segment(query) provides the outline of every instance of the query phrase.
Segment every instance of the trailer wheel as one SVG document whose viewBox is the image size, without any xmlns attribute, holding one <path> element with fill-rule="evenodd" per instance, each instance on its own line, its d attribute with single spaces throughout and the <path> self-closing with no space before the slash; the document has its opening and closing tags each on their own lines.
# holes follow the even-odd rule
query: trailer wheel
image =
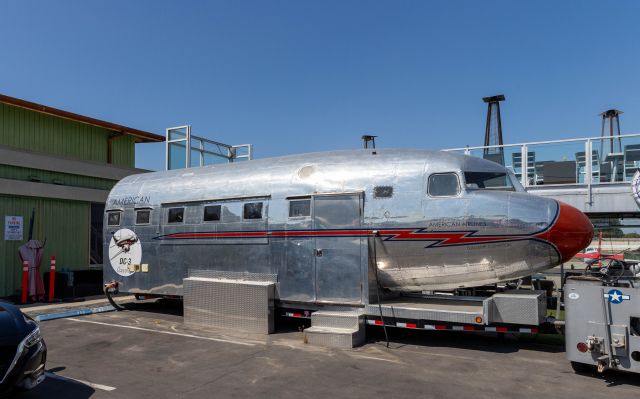
<svg viewBox="0 0 640 399">
<path fill-rule="evenodd" d="M 571 362 L 571 366 L 575 373 L 582 374 L 593 373 L 595 370 L 595 366 L 593 365 L 578 362 L 572 361 Z"/>
</svg>

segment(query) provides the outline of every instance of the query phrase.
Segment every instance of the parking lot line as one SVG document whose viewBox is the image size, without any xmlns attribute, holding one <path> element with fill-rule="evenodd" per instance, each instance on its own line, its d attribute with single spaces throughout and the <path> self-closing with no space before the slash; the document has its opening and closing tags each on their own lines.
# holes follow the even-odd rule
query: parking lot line
<svg viewBox="0 0 640 399">
<path fill-rule="evenodd" d="M 86 385 L 92 388 L 101 390 L 106 391 L 113 391 L 117 388 L 105 385 L 93 383 L 86 381 L 58 375 L 50 372 L 45 372 L 46 377 L 48 378 L 75 383 L 78 384 Z"/>
<path fill-rule="evenodd" d="M 251 343 L 218 338 L 200 336 L 170 331 L 164 331 L 134 326 L 121 325 L 117 324 L 102 322 L 95 321 L 91 320 L 86 320 L 73 318 L 62 319 L 65 320 L 101 325 L 122 328 L 151 332 L 170 335 L 180 336 L 185 337 L 212 341 L 232 344 L 246 346 L 255 346 L 255 343 Z"/>
</svg>

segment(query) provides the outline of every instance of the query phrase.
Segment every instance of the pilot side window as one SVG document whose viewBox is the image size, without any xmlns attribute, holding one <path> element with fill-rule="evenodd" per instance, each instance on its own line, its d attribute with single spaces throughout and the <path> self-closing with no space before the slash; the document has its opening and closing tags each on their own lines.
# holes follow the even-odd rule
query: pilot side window
<svg viewBox="0 0 640 399">
<path fill-rule="evenodd" d="M 303 200 L 291 200 L 289 204 L 289 217 L 301 217 L 310 216 L 311 212 L 311 202 L 308 198 Z"/>
<path fill-rule="evenodd" d="M 151 210 L 146 209 L 148 210 L 136 210 L 136 224 L 139 225 L 143 225 L 150 224 L 150 214 Z"/>
<path fill-rule="evenodd" d="M 120 224 L 121 212 L 119 211 L 115 211 L 117 212 L 108 212 L 107 223 L 108 226 L 119 226 Z"/>
<path fill-rule="evenodd" d="M 428 181 L 428 194 L 433 197 L 445 197 L 456 196 L 459 194 L 460 190 L 457 174 L 453 173 L 441 173 L 430 175 Z"/>
<path fill-rule="evenodd" d="M 464 172 L 464 175 L 467 189 L 474 190 L 490 190 L 511 191 L 515 191 L 515 187 L 512 183 L 510 176 L 506 173 L 502 172 Z"/>
<path fill-rule="evenodd" d="M 168 223 L 183 223 L 184 219 L 184 208 L 172 208 L 168 209 Z"/>
<path fill-rule="evenodd" d="M 256 219 L 262 219 L 262 214 L 263 202 L 254 202 L 252 203 L 245 203 L 243 209 L 243 219 L 247 220 Z"/>
<path fill-rule="evenodd" d="M 209 206 L 205 206 L 204 209 L 204 214 L 203 219 L 205 222 L 220 221 L 221 219 L 221 205 L 211 205 Z"/>
</svg>

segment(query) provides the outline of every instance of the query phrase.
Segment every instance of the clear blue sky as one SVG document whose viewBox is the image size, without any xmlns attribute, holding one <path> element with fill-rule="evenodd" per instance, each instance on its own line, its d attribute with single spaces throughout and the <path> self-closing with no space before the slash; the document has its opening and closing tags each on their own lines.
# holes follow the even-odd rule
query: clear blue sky
<svg viewBox="0 0 640 399">
<path fill-rule="evenodd" d="M 636 1 L 441 1 L 188 1 L 21 1 L 3 2 L 0 14 L 0 92 L 163 135 L 166 127 L 191 123 L 196 134 L 231 144 L 254 143 L 257 157 L 321 150 L 359 147 L 362 133 L 379 134 L 379 147 L 443 148 L 482 144 L 486 109 L 480 97 L 504 92 L 508 100 L 502 105 L 504 134 L 506 143 L 599 135 L 599 112 L 613 106 L 625 111 L 621 121 L 623 132 L 640 132 L 640 2 Z M 165 167 L 163 145 L 137 145 L 138 167 L 157 169 Z"/>
</svg>

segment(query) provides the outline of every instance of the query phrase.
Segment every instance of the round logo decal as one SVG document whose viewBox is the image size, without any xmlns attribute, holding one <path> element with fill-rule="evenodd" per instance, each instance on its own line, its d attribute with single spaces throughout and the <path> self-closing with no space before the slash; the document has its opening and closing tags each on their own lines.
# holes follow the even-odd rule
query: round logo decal
<svg viewBox="0 0 640 399">
<path fill-rule="evenodd" d="M 640 170 L 636 171 L 633 177 L 631 185 L 631 188 L 633 196 L 637 204 L 640 205 Z"/>
<path fill-rule="evenodd" d="M 574 299 L 574 300 L 579 298 L 581 296 L 577 293 L 573 292 L 568 295 L 568 296 L 570 299 Z"/>
<path fill-rule="evenodd" d="M 623 292 L 618 289 L 612 289 L 606 294 L 604 294 L 604 297 L 607 298 L 610 303 L 615 304 L 619 304 L 623 302 L 625 300 L 629 300 L 632 298 L 628 295 L 626 295 L 622 293 Z"/>
<path fill-rule="evenodd" d="M 110 242 L 109 251 L 109 255 L 110 263 L 115 272 L 122 276 L 131 276 L 134 272 L 130 266 L 140 264 L 142 252 L 140 242 L 136 234 L 132 231 L 128 229 L 120 229 L 114 233 Z"/>
</svg>

